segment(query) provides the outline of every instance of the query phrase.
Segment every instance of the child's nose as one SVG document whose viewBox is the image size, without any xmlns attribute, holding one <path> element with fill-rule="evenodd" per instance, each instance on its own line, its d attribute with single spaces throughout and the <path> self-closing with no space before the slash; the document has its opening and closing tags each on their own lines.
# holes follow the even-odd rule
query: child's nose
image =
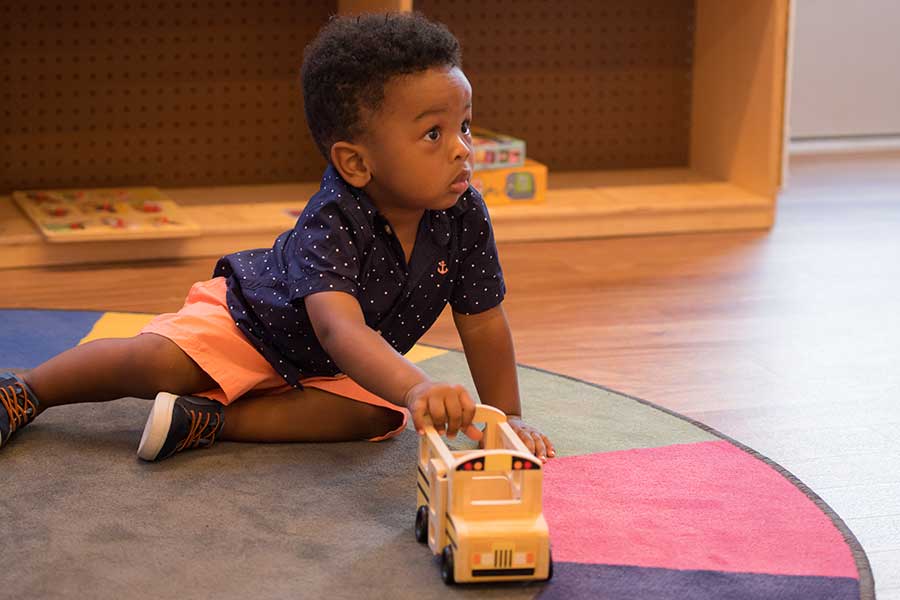
<svg viewBox="0 0 900 600">
<path fill-rule="evenodd" d="M 456 142 L 454 145 L 454 160 L 460 160 L 465 161 L 469 158 L 471 151 L 467 137 L 464 135 L 456 135 Z"/>
</svg>

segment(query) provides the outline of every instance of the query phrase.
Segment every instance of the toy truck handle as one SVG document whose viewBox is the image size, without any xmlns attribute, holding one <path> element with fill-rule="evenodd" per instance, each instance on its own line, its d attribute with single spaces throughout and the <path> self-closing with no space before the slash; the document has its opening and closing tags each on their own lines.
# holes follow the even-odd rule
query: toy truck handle
<svg viewBox="0 0 900 600">
<path fill-rule="evenodd" d="M 473 421 L 473 423 L 497 424 L 508 420 L 504 412 L 495 407 L 483 404 L 477 404 Z"/>
<path fill-rule="evenodd" d="M 483 444 L 485 449 L 504 449 L 515 450 L 533 456 L 518 436 L 513 431 L 507 423 L 507 417 L 504 412 L 495 407 L 483 404 L 477 404 L 472 423 L 485 423 Z M 434 435 L 437 441 L 439 436 L 429 415 L 424 415 L 425 435 Z M 448 465 L 453 463 L 449 451 L 444 458 Z"/>
<path fill-rule="evenodd" d="M 495 407 L 483 404 L 476 404 L 474 417 L 472 423 L 498 424 L 506 421 L 507 418 L 504 412 Z M 433 427 L 433 422 L 430 415 L 425 414 L 423 420 L 426 427 Z"/>
</svg>

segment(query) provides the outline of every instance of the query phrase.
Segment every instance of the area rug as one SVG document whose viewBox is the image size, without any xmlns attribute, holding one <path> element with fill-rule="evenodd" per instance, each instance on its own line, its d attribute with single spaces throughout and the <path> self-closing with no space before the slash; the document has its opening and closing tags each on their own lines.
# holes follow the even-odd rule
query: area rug
<svg viewBox="0 0 900 600">
<path fill-rule="evenodd" d="M 829 599 L 874 599 L 871 572 L 863 550 L 841 519 L 798 479 L 743 445 L 697 423 L 641 400 L 595 385 L 532 368 L 519 367 L 526 417 L 553 438 L 559 454 L 544 471 L 544 512 L 550 527 L 555 570 L 551 582 L 447 588 L 440 579 L 438 560 L 414 540 L 417 435 L 411 430 L 385 443 L 299 444 L 218 444 L 209 450 L 188 452 L 158 464 L 143 463 L 134 456 L 150 401 L 132 398 L 104 404 L 73 405 L 48 411 L 0 451 L 3 493 L 0 497 L 0 596 L 12 598 L 202 598 L 426 598 Z M 153 315 L 67 311 L 0 310 L 0 368 L 28 368 L 67 348 L 93 338 L 132 335 Z M 473 389 L 462 353 L 418 345 L 409 356 L 437 379 L 460 381 Z"/>
</svg>

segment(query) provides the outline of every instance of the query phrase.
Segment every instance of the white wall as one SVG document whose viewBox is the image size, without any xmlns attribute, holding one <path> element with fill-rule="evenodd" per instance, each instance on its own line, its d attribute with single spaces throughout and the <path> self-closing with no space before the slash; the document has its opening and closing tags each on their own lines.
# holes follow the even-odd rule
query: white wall
<svg viewBox="0 0 900 600">
<path fill-rule="evenodd" d="M 847 136 L 900 135 L 900 0 L 794 0 L 793 55 L 789 117 L 791 139 Z"/>
</svg>

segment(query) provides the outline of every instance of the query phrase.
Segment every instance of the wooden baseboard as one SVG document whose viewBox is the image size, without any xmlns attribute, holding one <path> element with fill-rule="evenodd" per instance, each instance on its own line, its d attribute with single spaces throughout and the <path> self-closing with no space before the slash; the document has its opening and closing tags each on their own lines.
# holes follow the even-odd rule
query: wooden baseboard
<svg viewBox="0 0 900 600">
<path fill-rule="evenodd" d="M 490 206 L 497 241 L 501 242 L 574 239 L 770 228 L 774 219 L 774 199 L 754 194 L 728 182 L 714 181 L 688 169 L 657 169 L 634 171 L 589 172 L 551 174 L 546 203 Z M 206 257 L 213 257 L 244 249 L 270 246 L 276 235 L 292 227 L 297 214 L 318 185 L 305 183 L 292 185 L 247 186 L 220 188 L 185 188 L 164 190 L 202 227 L 202 235 L 189 238 L 100 242 L 48 243 L 8 197 L 0 199 L 0 268 Z"/>
<path fill-rule="evenodd" d="M 900 148 L 900 134 L 892 134 L 890 135 L 855 136 L 813 138 L 805 138 L 791 139 L 789 147 L 789 152 L 791 156 L 839 154 L 869 153 L 897 152 Z"/>
</svg>

